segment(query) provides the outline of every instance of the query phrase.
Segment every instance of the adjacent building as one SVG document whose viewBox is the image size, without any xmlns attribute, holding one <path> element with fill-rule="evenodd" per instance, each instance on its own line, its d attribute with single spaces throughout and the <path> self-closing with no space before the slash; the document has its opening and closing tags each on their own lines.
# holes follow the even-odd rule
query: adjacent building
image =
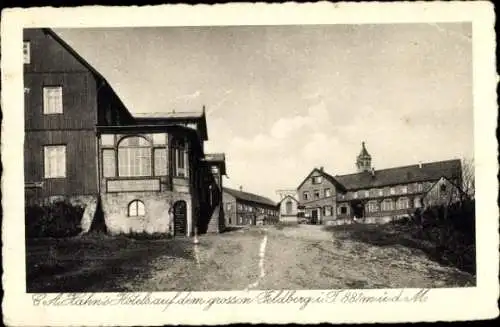
<svg viewBox="0 0 500 327">
<path fill-rule="evenodd" d="M 81 226 L 87 231 L 96 215 L 103 215 L 107 228 L 111 233 L 156 232 L 177 235 L 192 235 L 196 232 L 219 231 L 224 230 L 224 216 L 222 202 L 222 176 L 226 173 L 224 154 L 205 154 L 204 143 L 208 138 L 205 109 L 194 112 L 175 112 L 141 115 L 131 113 L 104 77 L 50 29 L 25 29 L 23 51 L 24 57 L 25 125 L 24 159 L 26 203 L 49 202 L 59 199 L 66 199 L 86 206 Z"/>
<path fill-rule="evenodd" d="M 281 190 L 277 192 L 280 198 L 278 205 L 279 209 L 279 221 L 287 223 L 298 223 L 304 216 L 303 208 L 300 206 L 297 195 L 297 190 Z"/>
<path fill-rule="evenodd" d="M 301 183 L 297 189 L 299 205 L 304 207 L 305 217 L 313 224 L 332 224 L 335 220 L 352 219 L 359 219 L 368 222 L 377 222 L 407 216 L 419 208 L 435 204 L 451 203 L 460 199 L 461 193 L 460 188 L 462 177 L 461 160 L 452 160 L 424 163 L 413 165 L 379 170 L 375 170 L 371 165 L 372 159 L 363 141 L 361 151 L 356 160 L 357 173 L 333 176 L 325 172 L 323 168 L 315 168 Z"/>
<path fill-rule="evenodd" d="M 226 221 L 226 225 L 257 225 L 277 222 L 279 218 L 278 205 L 270 199 L 253 193 L 245 192 L 241 189 L 237 190 L 229 188 L 224 188 L 223 202 Z"/>
</svg>

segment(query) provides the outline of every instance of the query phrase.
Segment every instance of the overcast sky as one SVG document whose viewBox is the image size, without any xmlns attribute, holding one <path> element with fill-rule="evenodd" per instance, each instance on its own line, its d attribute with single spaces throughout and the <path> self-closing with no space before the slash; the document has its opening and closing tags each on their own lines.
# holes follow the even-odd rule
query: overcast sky
<svg viewBox="0 0 500 327">
<path fill-rule="evenodd" d="M 386 25 L 259 26 L 217 27 L 182 27 L 55 30 L 91 64 L 105 76 L 131 112 L 195 111 L 206 105 L 209 140 L 206 144 L 206 152 L 226 152 L 228 177 L 224 185 L 261 194 L 276 199 L 276 189 L 295 188 L 313 168 L 322 166 L 332 175 L 355 172 L 355 159 L 364 140 L 376 169 L 423 162 L 473 156 L 472 59 L 472 29 L 470 24 L 416 24 Z"/>
</svg>

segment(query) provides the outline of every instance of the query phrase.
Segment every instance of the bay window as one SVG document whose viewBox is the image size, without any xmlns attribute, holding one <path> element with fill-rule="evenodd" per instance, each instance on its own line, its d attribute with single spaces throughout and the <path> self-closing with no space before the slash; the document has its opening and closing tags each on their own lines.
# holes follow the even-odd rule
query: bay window
<svg viewBox="0 0 500 327">
<path fill-rule="evenodd" d="M 143 137 L 135 136 L 125 138 L 118 144 L 118 175 L 124 177 L 151 176 L 151 146 L 148 140 Z"/>
</svg>

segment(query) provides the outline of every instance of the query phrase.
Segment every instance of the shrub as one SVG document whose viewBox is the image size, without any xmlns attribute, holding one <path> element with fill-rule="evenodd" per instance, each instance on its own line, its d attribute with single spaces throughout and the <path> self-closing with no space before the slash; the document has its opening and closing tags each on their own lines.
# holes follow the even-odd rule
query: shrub
<svg viewBox="0 0 500 327">
<path fill-rule="evenodd" d="M 421 213 L 416 213 L 413 223 L 421 229 L 422 233 L 420 234 L 423 239 L 430 241 L 434 244 L 435 251 L 437 256 L 460 269 L 473 273 L 475 273 L 475 205 L 474 200 L 470 200 L 452 204 L 448 207 L 444 206 L 436 206 L 428 208 Z"/>
<path fill-rule="evenodd" d="M 66 237 L 78 235 L 81 231 L 81 220 L 85 209 L 81 206 L 73 205 L 67 201 L 63 200 L 48 204 L 40 205 L 36 204 L 30 205 L 25 208 L 25 217 L 26 235 L 28 238 L 39 237 Z"/>
</svg>

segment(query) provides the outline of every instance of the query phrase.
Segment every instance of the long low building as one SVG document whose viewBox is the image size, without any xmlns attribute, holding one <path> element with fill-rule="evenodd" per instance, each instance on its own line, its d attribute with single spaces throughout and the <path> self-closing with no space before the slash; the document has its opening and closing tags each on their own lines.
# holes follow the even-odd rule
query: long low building
<svg viewBox="0 0 500 327">
<path fill-rule="evenodd" d="M 277 203 L 268 198 L 255 194 L 243 191 L 242 189 L 239 190 L 223 187 L 223 199 L 225 214 L 225 226 L 246 225 L 254 225 L 272 223 L 278 222 L 279 213 Z"/>
<path fill-rule="evenodd" d="M 448 204 L 459 200 L 463 194 L 460 187 L 462 179 L 461 161 L 457 159 L 376 170 L 371 167 L 371 157 L 363 142 L 361 152 L 358 156 L 356 162 L 358 172 L 353 174 L 332 176 L 324 171 L 323 167 L 313 169 L 300 184 L 297 189 L 298 201 L 297 208 L 303 208 L 305 217 L 311 224 L 333 224 L 340 220 L 357 219 L 367 222 L 383 222 L 409 215 L 417 209 L 437 204 Z"/>
</svg>

